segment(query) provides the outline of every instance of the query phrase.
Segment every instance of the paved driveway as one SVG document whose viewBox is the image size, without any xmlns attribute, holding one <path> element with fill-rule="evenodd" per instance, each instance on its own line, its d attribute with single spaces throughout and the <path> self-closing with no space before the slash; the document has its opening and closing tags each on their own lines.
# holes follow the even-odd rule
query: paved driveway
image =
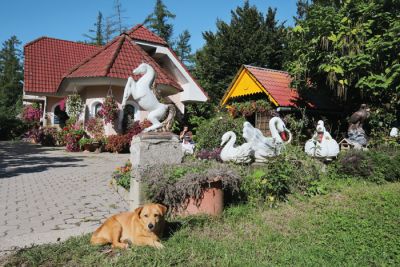
<svg viewBox="0 0 400 267">
<path fill-rule="evenodd" d="M 93 231 L 106 217 L 112 214 L 127 210 L 129 206 L 109 186 L 110 177 L 115 168 L 123 164 L 129 158 L 129 154 L 91 153 L 67 153 L 61 148 L 51 148 L 16 142 L 0 142 L 0 255 L 12 250 L 16 247 L 52 242 L 65 239 L 70 236 Z"/>
</svg>

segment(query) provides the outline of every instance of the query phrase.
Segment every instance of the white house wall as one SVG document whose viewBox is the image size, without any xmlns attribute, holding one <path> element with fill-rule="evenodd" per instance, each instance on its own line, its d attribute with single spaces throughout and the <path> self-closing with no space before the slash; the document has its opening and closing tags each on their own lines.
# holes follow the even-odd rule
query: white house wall
<svg viewBox="0 0 400 267">
<path fill-rule="evenodd" d="M 172 97 L 174 104 L 178 97 L 180 102 L 207 102 L 207 97 L 197 83 L 193 79 L 191 76 L 178 60 L 167 47 L 136 41 L 137 45 L 152 47 L 156 48 L 156 52 L 152 57 L 156 59 L 161 66 L 175 77 L 177 81 L 181 86 L 184 91 Z"/>
</svg>

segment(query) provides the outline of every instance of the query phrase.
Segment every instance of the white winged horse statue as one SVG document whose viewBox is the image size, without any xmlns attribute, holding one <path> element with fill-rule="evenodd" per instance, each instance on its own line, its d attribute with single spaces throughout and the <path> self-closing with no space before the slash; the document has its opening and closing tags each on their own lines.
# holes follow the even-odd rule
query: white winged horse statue
<svg viewBox="0 0 400 267">
<path fill-rule="evenodd" d="M 151 87 L 155 79 L 156 74 L 153 68 L 147 63 L 141 63 L 133 72 L 134 75 L 144 74 L 137 82 L 131 77 L 129 77 L 124 90 L 122 105 L 122 113 L 120 117 L 120 124 L 122 126 L 123 112 L 130 94 L 133 98 L 143 110 L 148 111 L 147 119 L 152 123 L 152 126 L 144 129 L 144 132 L 155 131 L 161 129 L 163 131 L 170 131 L 176 112 L 175 106 L 172 104 L 167 105 L 159 102 L 157 98 L 152 91 Z M 170 110 L 168 116 L 161 124 L 160 120 L 164 118 L 168 109 Z"/>
</svg>

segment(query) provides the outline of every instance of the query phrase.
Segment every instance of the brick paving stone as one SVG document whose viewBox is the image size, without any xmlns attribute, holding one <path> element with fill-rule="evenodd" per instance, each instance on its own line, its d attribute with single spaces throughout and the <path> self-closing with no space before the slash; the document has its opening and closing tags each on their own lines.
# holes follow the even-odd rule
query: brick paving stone
<svg viewBox="0 0 400 267">
<path fill-rule="evenodd" d="M 13 246 L 21 247 L 48 242 L 55 242 L 60 238 L 64 239 L 70 236 L 88 232 L 95 230 L 101 221 L 113 214 L 128 210 L 128 205 L 109 187 L 109 181 L 112 173 L 115 168 L 124 164 L 129 159 L 129 154 L 89 153 L 66 153 L 63 148 L 48 148 L 30 144 L 15 142 L 0 142 L 0 252 L 10 250 Z"/>
</svg>

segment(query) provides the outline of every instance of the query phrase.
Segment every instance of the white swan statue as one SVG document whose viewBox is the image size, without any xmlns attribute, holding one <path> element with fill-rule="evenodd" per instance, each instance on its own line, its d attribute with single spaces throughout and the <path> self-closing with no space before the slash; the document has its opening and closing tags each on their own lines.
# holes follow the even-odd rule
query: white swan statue
<svg viewBox="0 0 400 267">
<path fill-rule="evenodd" d="M 271 137 L 264 137 L 262 133 L 259 129 L 255 128 L 248 121 L 244 122 L 243 129 L 243 136 L 247 142 L 251 144 L 255 159 L 256 162 L 266 162 L 268 157 L 273 157 L 279 155 L 286 144 L 290 143 L 292 139 L 292 134 L 286 127 L 283 121 L 278 117 L 273 117 L 269 122 L 269 128 L 271 132 Z"/>
<path fill-rule="evenodd" d="M 143 110 L 148 111 L 147 118 L 153 125 L 143 130 L 145 132 L 154 131 L 161 128 L 165 131 L 170 131 L 176 111 L 173 104 L 168 105 L 160 103 L 152 91 L 151 87 L 155 79 L 156 74 L 153 68 L 147 63 L 141 63 L 133 72 L 134 75 L 144 74 L 137 82 L 131 77 L 129 77 L 126 85 L 124 91 L 122 105 L 122 112 L 120 113 L 119 124 L 121 129 L 123 117 L 123 112 L 130 94 L 133 98 Z M 161 123 L 160 120 L 164 118 L 168 109 L 169 110 L 168 118 Z"/>
<path fill-rule="evenodd" d="M 305 147 L 305 152 L 309 155 L 313 157 L 320 158 L 326 160 L 331 160 L 334 158 L 336 158 L 340 151 L 338 143 L 332 138 L 329 132 L 327 132 L 324 126 L 324 122 L 320 119 L 317 124 L 316 131 L 311 139 L 306 142 Z"/>
<path fill-rule="evenodd" d="M 252 149 L 250 144 L 246 143 L 243 144 L 239 146 L 235 147 L 236 138 L 236 134 L 232 131 L 228 131 L 223 135 L 221 139 L 222 139 L 221 146 L 225 145 L 221 151 L 220 157 L 223 162 L 246 163 L 248 163 L 252 161 Z"/>
<path fill-rule="evenodd" d="M 399 130 L 398 128 L 394 127 L 393 127 L 390 132 L 390 137 L 396 137 L 394 138 L 400 137 Z"/>
</svg>

